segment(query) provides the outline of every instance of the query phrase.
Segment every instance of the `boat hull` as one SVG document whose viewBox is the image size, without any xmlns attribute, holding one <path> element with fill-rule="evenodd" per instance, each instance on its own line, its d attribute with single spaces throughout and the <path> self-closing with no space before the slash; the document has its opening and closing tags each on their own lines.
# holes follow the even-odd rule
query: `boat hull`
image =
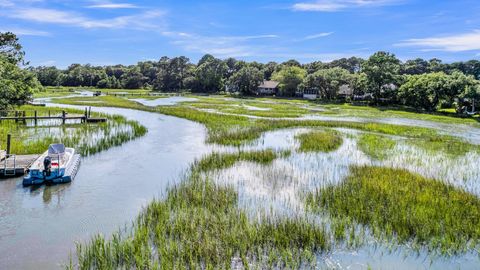
<svg viewBox="0 0 480 270">
<path fill-rule="evenodd" d="M 37 175 L 33 175 L 30 171 L 26 177 L 24 177 L 23 182 L 23 186 L 27 186 L 47 184 L 56 184 L 67 183 L 73 181 L 78 171 L 80 164 L 80 154 L 76 154 L 72 156 L 72 161 L 70 162 L 68 167 L 66 167 L 64 173 L 60 175 L 56 175 L 56 172 L 52 172 L 52 174 L 48 177 L 41 176 Z"/>
</svg>

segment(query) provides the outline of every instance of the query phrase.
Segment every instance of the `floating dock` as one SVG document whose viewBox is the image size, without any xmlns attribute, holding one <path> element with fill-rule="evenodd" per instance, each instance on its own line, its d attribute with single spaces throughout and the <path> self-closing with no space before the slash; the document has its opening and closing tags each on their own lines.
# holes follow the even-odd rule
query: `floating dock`
<svg viewBox="0 0 480 270">
<path fill-rule="evenodd" d="M 1 178 L 21 176 L 25 174 L 27 170 L 31 165 L 40 155 L 36 154 L 32 155 L 6 155 L 4 150 L 2 151 L 0 161 L 0 176 Z"/>
</svg>

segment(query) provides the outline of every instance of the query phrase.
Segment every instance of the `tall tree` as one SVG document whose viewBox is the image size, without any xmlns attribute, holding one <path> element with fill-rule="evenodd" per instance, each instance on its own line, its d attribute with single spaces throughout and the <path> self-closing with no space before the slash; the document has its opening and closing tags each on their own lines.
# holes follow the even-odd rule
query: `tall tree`
<svg viewBox="0 0 480 270">
<path fill-rule="evenodd" d="M 298 66 L 284 66 L 281 70 L 273 74 L 272 79 L 276 81 L 280 82 L 279 87 L 283 96 L 294 96 L 296 92 L 299 88 L 299 86 L 303 81 L 306 75 L 306 71 Z"/>
<path fill-rule="evenodd" d="M 419 58 L 418 58 L 414 60 L 407 60 L 403 65 L 403 66 L 402 70 L 404 74 L 413 75 L 427 73 L 429 64 L 426 60 Z"/>
<path fill-rule="evenodd" d="M 334 67 L 336 68 L 322 69 L 314 73 L 307 76 L 303 82 L 303 86 L 305 89 L 314 90 L 318 91 L 320 98 L 325 99 L 332 100 L 336 98 L 339 90 L 342 85 L 347 85 L 351 86 L 353 82 L 353 75 L 349 71 L 338 67 Z"/>
<path fill-rule="evenodd" d="M 14 106 L 24 104 L 30 100 L 33 92 L 38 91 L 41 87 L 33 72 L 19 67 L 19 63 L 23 63 L 24 52 L 23 52 L 16 36 L 11 33 L 0 33 L 0 110 L 4 110 Z"/>
<path fill-rule="evenodd" d="M 258 68 L 254 67 L 246 66 L 241 69 L 233 75 L 230 79 L 230 85 L 239 91 L 242 95 L 252 95 L 261 83 L 263 79 L 263 74 Z"/>
<path fill-rule="evenodd" d="M 197 89 L 192 89 L 200 92 L 215 92 L 220 91 L 223 87 L 224 79 L 227 68 L 226 64 L 221 60 L 208 55 L 203 57 L 199 63 L 199 66 L 196 68 L 195 77 L 197 81 Z"/>
<path fill-rule="evenodd" d="M 14 34 L 10 32 L 6 32 L 4 33 L 0 32 L 0 53 L 4 56 L 6 60 L 10 62 L 10 63 L 17 64 L 23 63 L 25 54 L 19 41 L 18 37 Z"/>
<path fill-rule="evenodd" d="M 361 58 L 353 57 L 349 57 L 351 58 L 343 58 L 336 60 L 332 61 L 327 65 L 332 68 L 337 67 L 347 70 L 351 73 L 356 73 L 360 71 L 361 70 L 361 66 L 365 60 Z"/>
<path fill-rule="evenodd" d="M 366 74 L 369 86 L 371 90 L 375 103 L 379 103 L 380 99 L 384 97 L 389 97 L 394 88 L 392 86 L 397 84 L 399 80 L 400 65 L 400 61 L 396 58 L 394 54 L 389 53 L 380 51 L 372 55 L 368 60 L 363 63 L 362 67 L 362 71 Z"/>
</svg>

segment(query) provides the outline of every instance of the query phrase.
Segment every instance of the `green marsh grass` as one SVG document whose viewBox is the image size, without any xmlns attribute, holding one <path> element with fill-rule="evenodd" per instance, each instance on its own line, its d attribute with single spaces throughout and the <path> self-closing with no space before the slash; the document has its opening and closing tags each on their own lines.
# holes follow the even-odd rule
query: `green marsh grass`
<svg viewBox="0 0 480 270">
<path fill-rule="evenodd" d="M 349 246 L 359 246 L 364 235 L 373 232 L 373 236 L 393 242 L 407 243 L 419 248 L 427 247 L 443 254 L 464 252 L 477 245 L 480 233 L 478 197 L 433 179 L 428 179 L 402 169 L 371 167 L 352 167 L 350 176 L 345 179 L 335 171 L 343 169 L 348 173 L 347 161 L 337 166 L 338 160 L 323 161 L 335 163 L 329 177 L 339 177 L 339 185 L 321 187 L 309 194 L 316 186 L 307 191 L 307 204 L 316 211 L 304 214 L 330 214 L 329 223 L 307 220 L 303 215 L 291 217 L 260 214 L 255 217 L 238 205 L 239 193 L 229 181 L 210 177 L 219 175 L 206 173 L 232 168 L 239 162 L 253 162 L 267 173 L 260 175 L 268 182 L 282 174 L 266 167 L 274 160 L 291 154 L 289 150 L 280 152 L 271 150 L 248 152 L 240 150 L 232 153 L 213 153 L 193 163 L 189 174 L 182 183 L 168 190 L 165 199 L 153 201 L 144 209 L 128 231 L 119 232 L 110 237 L 96 236 L 89 243 L 77 245 L 78 262 L 74 266 L 81 269 L 101 268 L 106 269 L 138 268 L 153 269 L 185 269 L 274 268 L 283 269 L 314 268 L 319 255 L 346 241 Z M 472 150 L 475 146 L 455 137 L 440 134 L 433 129 L 417 126 L 405 126 L 379 123 L 283 119 L 257 119 L 240 115 L 223 115 L 198 109 L 210 109 L 229 110 L 232 104 L 246 104 L 258 107 L 263 106 L 252 101 L 227 100 L 223 97 L 198 97 L 199 102 L 182 102 L 173 106 L 147 107 L 125 98 L 113 97 L 63 99 L 61 103 L 101 106 L 123 107 L 161 113 L 191 120 L 206 125 L 208 132 L 207 142 L 223 145 L 240 146 L 253 142 L 269 131 L 292 128 L 327 128 L 327 132 L 334 128 L 353 129 L 375 134 L 361 134 L 358 146 L 370 157 L 382 161 L 393 148 L 403 153 L 387 135 L 399 136 L 407 142 L 420 143 L 422 147 L 429 147 L 438 154 L 448 149 L 447 142 L 462 145 L 454 150 L 461 154 Z M 338 142 L 333 135 L 315 134 L 305 139 L 309 145 L 306 149 L 319 149 L 315 142 L 326 140 L 334 150 Z M 364 157 L 350 137 L 345 137 L 345 149 Z M 306 176 L 314 179 L 319 160 L 313 155 L 300 155 L 310 157 L 313 168 Z M 322 181 L 334 180 L 318 177 Z"/>
<path fill-rule="evenodd" d="M 343 144 L 343 139 L 341 133 L 337 131 L 328 129 L 323 131 L 314 131 L 297 135 L 296 137 L 300 142 L 300 146 L 299 150 L 302 152 L 331 152 L 336 150 Z"/>
<path fill-rule="evenodd" d="M 469 152 L 480 152 L 480 145 L 473 145 L 463 140 L 460 140 L 452 136 L 448 136 L 444 136 L 428 137 L 425 138 L 411 139 L 408 141 L 413 145 L 420 148 L 425 150 L 430 153 L 435 154 L 439 153 L 451 157 L 456 158 L 464 155 Z"/>
<path fill-rule="evenodd" d="M 480 238 L 480 199 L 474 195 L 434 179 L 428 179 L 405 170 L 379 167 L 355 167 L 351 167 L 351 174 L 344 182 L 339 185 L 322 188 L 309 195 L 307 201 L 309 206 L 320 211 L 324 209 L 334 218 L 348 218 L 368 227 L 376 237 L 397 241 L 401 243 L 412 243 L 414 247 L 428 247 L 431 251 L 435 251 L 445 254 L 452 254 L 464 252 L 473 247 L 478 246 Z"/>
<path fill-rule="evenodd" d="M 254 119 L 240 115 L 227 115 L 203 111 L 199 110 L 193 106 L 196 102 L 182 102 L 173 106 L 165 106 L 149 107 L 125 98 L 110 96 L 102 96 L 100 97 L 82 97 L 58 99 L 54 102 L 76 105 L 102 106 L 128 108 L 160 113 L 187 119 L 204 124 L 208 130 L 207 142 L 225 145 L 238 146 L 249 143 L 259 138 L 265 132 L 284 128 L 307 127 L 345 128 L 390 135 L 401 136 L 410 139 L 414 142 L 422 142 L 419 146 L 428 146 L 432 149 L 448 149 L 449 145 L 453 145 L 450 152 L 457 154 L 465 153 L 476 146 L 456 137 L 445 135 L 441 135 L 434 129 L 418 126 L 407 126 L 381 123 L 369 122 L 330 121 L 312 120 L 276 119 Z M 239 102 L 217 97 L 198 97 L 200 106 L 205 103 L 222 107 L 232 103 L 235 104 Z M 369 110 L 369 108 L 361 108 L 361 110 Z"/>
<path fill-rule="evenodd" d="M 313 267 L 316 261 L 315 254 L 329 250 L 331 246 L 330 240 L 323 224 L 314 224 L 299 218 L 274 218 L 262 216 L 252 220 L 237 204 L 238 194 L 232 187 L 216 185 L 207 177 L 201 173 L 234 164 L 230 162 L 212 162 L 207 160 L 217 160 L 221 159 L 218 155 L 213 158 L 207 156 L 193 165 L 190 174 L 185 181 L 169 190 L 165 199 L 152 201 L 138 217 L 129 231 L 116 233 L 108 240 L 101 236 L 96 236 L 87 244 L 77 244 L 77 253 L 78 265 L 69 264 L 67 268 L 90 269 L 121 269 L 125 268 L 148 269 L 228 269 L 242 267 L 247 269 L 254 268 L 279 268 L 296 269 L 305 265 Z M 221 156 L 229 160 L 246 160 L 270 163 L 277 154 L 269 150 L 263 151 L 234 154 Z"/>
<path fill-rule="evenodd" d="M 85 155 L 93 154 L 107 149 L 111 147 L 120 145 L 125 142 L 144 135 L 147 131 L 145 127 L 134 121 L 127 120 L 121 116 L 113 116 L 93 113 L 93 116 L 108 118 L 107 122 L 91 124 L 87 123 L 68 123 L 62 126 L 61 121 L 39 120 L 38 126 L 7 120 L 0 123 L 0 146 L 5 147 L 6 143 L 7 133 L 12 135 L 11 153 L 16 154 L 36 154 L 43 153 L 51 143 L 63 143 L 68 147 L 74 147 L 80 154 Z M 44 115 L 60 115 L 63 110 L 70 114 L 83 114 L 83 111 L 48 107 L 39 107 L 23 106 L 18 110 L 36 110 L 39 116 Z"/>
<path fill-rule="evenodd" d="M 360 136 L 358 143 L 358 147 L 366 154 L 370 157 L 376 160 L 384 160 L 388 157 L 390 152 L 394 149 L 396 145 L 396 141 L 391 138 L 385 136 L 374 134 L 365 133 Z"/>
</svg>

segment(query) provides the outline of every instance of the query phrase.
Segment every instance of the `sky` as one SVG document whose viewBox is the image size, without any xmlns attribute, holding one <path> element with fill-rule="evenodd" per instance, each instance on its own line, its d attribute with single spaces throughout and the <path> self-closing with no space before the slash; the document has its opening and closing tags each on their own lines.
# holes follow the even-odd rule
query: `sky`
<svg viewBox="0 0 480 270">
<path fill-rule="evenodd" d="M 340 58 L 354 56 L 366 58 L 375 52 L 380 50 L 392 52 L 403 61 L 419 57 L 427 59 L 439 58 L 446 62 L 480 59 L 480 1 L 474 0 L 255 0 L 220 1 L 214 0 L 195 1 L 191 0 L 144 0 L 140 1 L 124 0 L 0 0 L 0 32 L 10 31 L 17 34 L 26 52 L 26 57 L 32 66 L 44 65 L 64 68 L 73 63 L 100 65 L 134 64 L 139 61 L 156 60 L 163 56 L 173 57 L 184 55 L 196 63 L 206 52 L 220 58 L 234 57 L 242 60 L 263 62 L 295 59 L 303 63 L 314 61 L 329 61 Z"/>
</svg>

